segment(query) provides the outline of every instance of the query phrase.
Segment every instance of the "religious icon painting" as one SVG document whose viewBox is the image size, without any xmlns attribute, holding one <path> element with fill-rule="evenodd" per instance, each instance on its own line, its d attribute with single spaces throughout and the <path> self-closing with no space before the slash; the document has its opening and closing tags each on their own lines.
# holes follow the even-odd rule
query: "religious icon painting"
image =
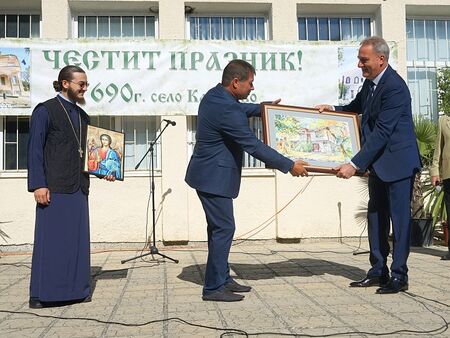
<svg viewBox="0 0 450 338">
<path fill-rule="evenodd" d="M 87 132 L 84 167 L 84 171 L 99 177 L 103 177 L 112 175 L 117 180 L 123 181 L 124 177 L 124 144 L 125 140 L 124 133 L 111 130 L 90 125 L 88 125 Z"/>
</svg>

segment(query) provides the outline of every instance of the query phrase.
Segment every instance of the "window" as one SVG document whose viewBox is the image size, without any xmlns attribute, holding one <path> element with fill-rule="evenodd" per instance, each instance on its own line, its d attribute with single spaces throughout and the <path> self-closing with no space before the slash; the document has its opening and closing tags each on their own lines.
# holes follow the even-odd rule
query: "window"
<svg viewBox="0 0 450 338">
<path fill-rule="evenodd" d="M 3 145 L 4 157 L 3 170 L 19 170 L 27 168 L 27 147 L 29 131 L 29 117 L 7 116 L 3 117 L 4 133 Z"/>
<path fill-rule="evenodd" d="M 135 166 L 141 159 L 150 146 L 150 142 L 156 138 L 160 128 L 160 117 L 123 117 L 123 132 L 125 132 L 125 170 L 134 170 Z M 153 154 L 153 165 L 155 169 L 160 169 L 160 142 L 158 139 Z M 140 165 L 139 170 L 150 169 L 150 160 L 148 155 Z"/>
<path fill-rule="evenodd" d="M 413 114 L 418 114 L 430 119 L 437 119 L 438 115 L 437 108 L 437 92 L 436 67 L 408 67 L 407 72 L 407 81 L 412 97 L 412 110 Z"/>
<path fill-rule="evenodd" d="M 145 37 L 155 38 L 155 16 L 78 16 L 78 38 L 112 38 Z"/>
<path fill-rule="evenodd" d="M 367 37 L 371 36 L 371 22 L 370 18 L 350 18 L 328 17 L 298 17 L 298 24 L 299 40 L 316 41 L 359 41 Z"/>
<path fill-rule="evenodd" d="M 135 165 L 142 159 L 150 144 L 156 137 L 160 127 L 160 121 L 159 117 L 150 116 L 126 117 L 91 116 L 91 124 L 100 127 L 124 132 L 126 136 L 125 143 L 125 170 L 134 170 Z M 3 151 L 4 155 L 3 170 L 21 170 L 27 168 L 27 147 L 29 132 L 29 125 L 30 117 L 14 116 L 5 116 L 3 120 L 4 131 L 3 136 Z M 156 143 L 153 160 L 155 169 L 160 169 L 160 142 Z M 150 161 L 148 155 L 145 160 L 140 165 L 139 170 L 150 170 Z"/>
<path fill-rule="evenodd" d="M 413 113 L 423 115 L 428 118 L 437 119 L 438 114 L 437 107 L 436 74 L 437 67 L 446 66 L 450 60 L 450 20 L 406 19 L 407 57 L 407 80 L 412 96 L 412 105 Z"/>
<path fill-rule="evenodd" d="M 407 61 L 450 61 L 450 20 L 431 20 L 409 19 L 406 20 L 407 42 Z"/>
<path fill-rule="evenodd" d="M 188 116 L 187 124 L 188 132 L 188 160 L 189 160 L 193 152 L 195 146 L 196 140 L 197 120 L 198 120 L 197 116 Z M 250 168 L 254 168 L 265 167 L 264 163 L 263 163 L 250 155 L 244 152 L 243 159 L 243 167 Z M 254 131 L 255 135 L 261 140 L 263 139 L 262 130 L 262 122 L 260 118 L 250 118 L 249 121 L 250 128 Z"/>
<path fill-rule="evenodd" d="M 195 17 L 193 16 L 189 18 L 189 23 L 190 39 L 197 40 L 266 40 L 265 25 L 265 17 L 235 17 L 215 16 Z"/>
<path fill-rule="evenodd" d="M 132 171 L 148 149 L 150 142 L 156 138 L 160 125 L 160 121 L 159 117 L 151 116 L 123 116 L 119 117 L 107 116 L 91 116 L 91 124 L 104 128 L 121 131 L 125 133 L 125 170 Z M 156 25 L 154 16 L 137 16 L 130 15 L 126 16 L 78 16 L 77 20 L 78 26 L 78 38 L 84 38 L 154 38 Z M 156 143 L 153 157 L 155 169 L 160 169 L 160 142 Z M 138 170 L 150 170 L 150 164 L 149 155 L 145 159 L 140 165 Z"/>
<path fill-rule="evenodd" d="M 40 36 L 40 15 L 32 15 L 0 14 L 0 38 L 34 38 Z"/>
<path fill-rule="evenodd" d="M 120 130 L 116 128 L 116 124 L 115 122 L 116 118 L 109 116 L 90 116 L 90 124 L 97 127 L 109 129 L 114 130 Z M 117 123 L 118 127 L 121 123 Z"/>
<path fill-rule="evenodd" d="M 254 117 L 249 119 L 250 130 L 251 129 L 252 129 L 256 136 L 261 140 L 263 140 L 262 124 L 262 120 L 259 118 L 254 118 Z M 244 152 L 243 167 L 253 168 L 258 167 L 264 168 L 265 167 L 264 163 L 248 154 Z"/>
<path fill-rule="evenodd" d="M 160 128 L 160 118 L 153 116 L 124 116 L 120 117 L 102 116 L 91 116 L 90 119 L 92 125 L 104 128 L 121 131 L 125 133 L 125 170 L 134 171 L 136 165 L 141 159 L 150 146 L 150 142 L 154 140 L 157 136 Z M 153 160 L 155 169 L 160 169 L 160 149 L 161 145 L 159 139 L 154 147 Z M 148 155 L 140 165 L 138 170 L 150 170 L 150 160 Z"/>
<path fill-rule="evenodd" d="M 205 16 L 201 17 L 191 16 L 188 20 L 190 36 L 192 40 L 266 40 L 266 18 L 259 16 Z M 195 145 L 195 139 L 197 127 L 197 116 L 189 116 L 187 121 L 188 131 L 188 159 L 191 156 Z M 258 138 L 262 139 L 262 124 L 260 119 L 256 118 L 249 119 L 250 126 Z M 264 167 L 260 161 L 245 153 L 243 161 L 243 167 Z"/>
<path fill-rule="evenodd" d="M 27 168 L 27 148 L 29 129 L 29 117 L 21 116 L 0 116 L 0 134 L 2 137 L 0 145 L 3 149 L 3 157 L 0 161 L 3 164 L 1 170 L 23 170 Z M 0 14 L 0 38 L 34 38 L 40 36 L 40 15 L 20 14 Z M 0 76 L 0 85 L 5 86 L 8 79 L 4 76 Z M 12 76 L 11 80 L 14 85 L 18 84 L 20 80 L 17 76 Z"/>
<path fill-rule="evenodd" d="M 188 156 L 188 160 L 189 160 L 193 153 L 193 151 L 196 141 L 197 119 L 198 120 L 197 116 L 187 116 L 187 136 Z"/>
</svg>

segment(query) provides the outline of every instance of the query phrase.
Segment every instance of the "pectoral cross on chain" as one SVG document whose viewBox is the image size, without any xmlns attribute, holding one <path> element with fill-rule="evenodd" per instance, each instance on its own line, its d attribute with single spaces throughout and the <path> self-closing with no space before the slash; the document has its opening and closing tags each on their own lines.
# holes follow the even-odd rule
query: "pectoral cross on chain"
<svg viewBox="0 0 450 338">
<path fill-rule="evenodd" d="M 80 147 L 78 150 L 78 151 L 80 155 L 80 158 L 84 157 L 83 156 L 83 151 Z"/>
</svg>

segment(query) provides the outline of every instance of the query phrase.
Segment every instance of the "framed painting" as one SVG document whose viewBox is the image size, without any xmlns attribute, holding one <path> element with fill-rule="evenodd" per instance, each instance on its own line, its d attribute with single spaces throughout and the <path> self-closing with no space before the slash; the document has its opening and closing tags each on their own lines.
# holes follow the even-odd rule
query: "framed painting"
<svg viewBox="0 0 450 338">
<path fill-rule="evenodd" d="M 307 170 L 313 172 L 334 173 L 333 168 L 350 161 L 353 156 L 360 150 L 360 137 L 357 113 L 327 111 L 320 113 L 317 109 L 291 106 L 265 104 L 262 115 L 264 142 L 275 150 L 294 161 L 300 159 L 308 162 Z"/>
<path fill-rule="evenodd" d="M 88 124 L 85 154 L 84 171 L 99 177 L 103 177 L 111 175 L 117 179 L 123 181 L 124 177 L 124 158 L 125 140 L 124 133 L 111 130 L 90 125 Z"/>
</svg>

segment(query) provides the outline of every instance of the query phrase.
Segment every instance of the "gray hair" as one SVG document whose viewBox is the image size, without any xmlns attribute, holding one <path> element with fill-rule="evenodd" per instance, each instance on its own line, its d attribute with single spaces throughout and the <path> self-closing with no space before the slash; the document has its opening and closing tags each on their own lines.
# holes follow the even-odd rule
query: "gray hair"
<svg viewBox="0 0 450 338">
<path fill-rule="evenodd" d="M 370 36 L 372 37 L 365 38 L 360 44 L 360 46 L 371 45 L 376 54 L 383 55 L 385 58 L 387 62 L 389 59 L 390 50 L 388 45 L 384 39 L 380 37 L 376 36 Z"/>
</svg>

